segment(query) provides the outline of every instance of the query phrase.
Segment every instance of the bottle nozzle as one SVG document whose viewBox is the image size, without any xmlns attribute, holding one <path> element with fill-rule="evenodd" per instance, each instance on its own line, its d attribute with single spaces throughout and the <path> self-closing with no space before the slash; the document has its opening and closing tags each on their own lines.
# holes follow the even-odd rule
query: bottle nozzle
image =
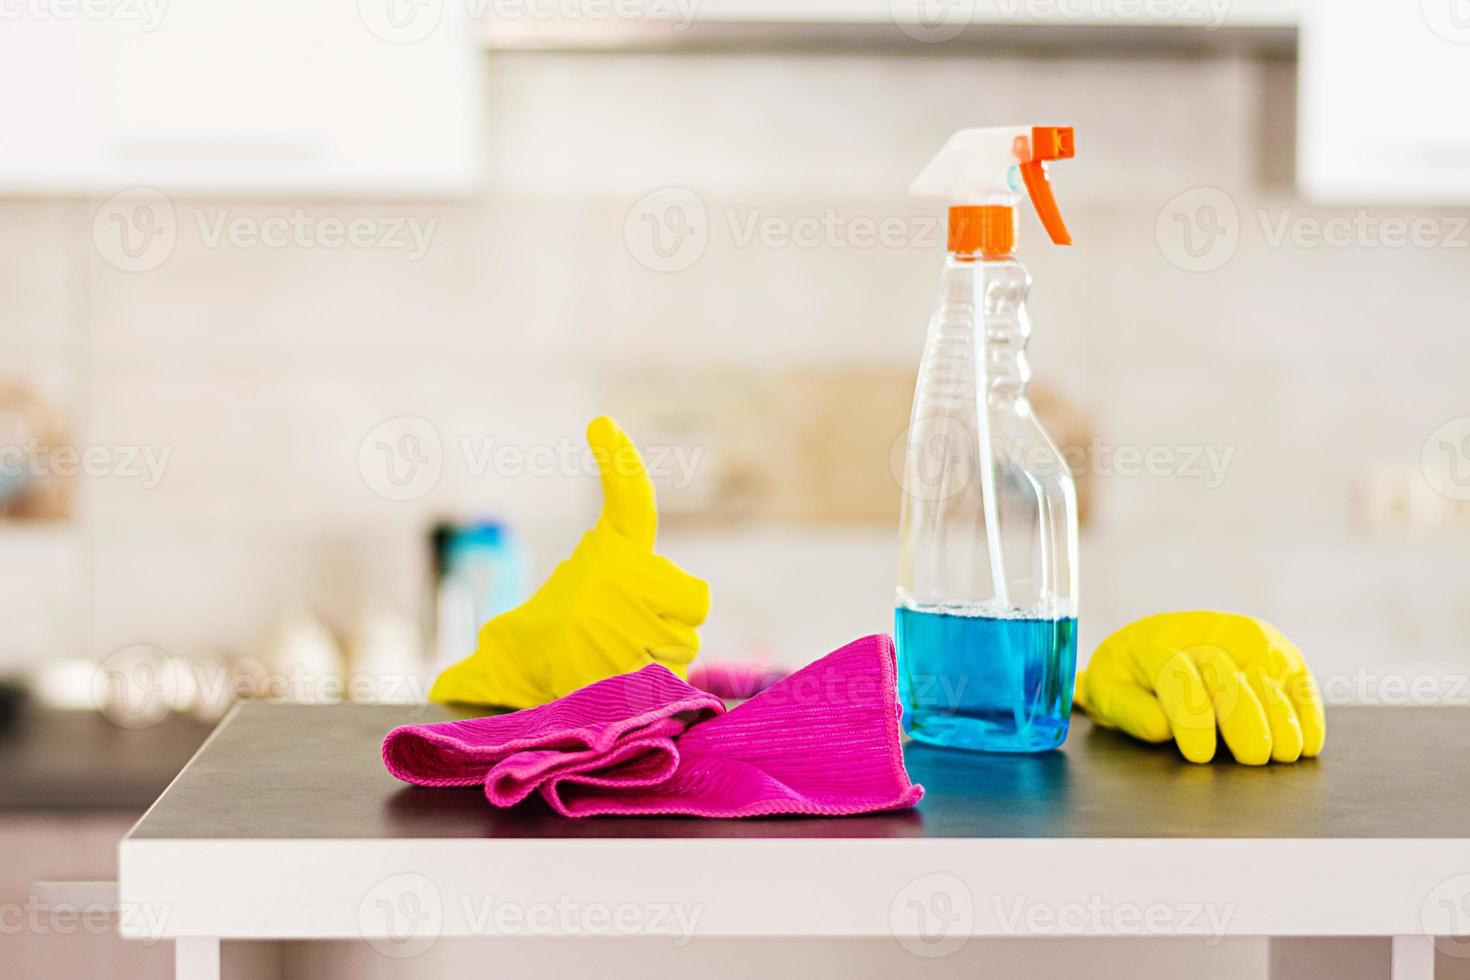
<svg viewBox="0 0 1470 980">
<path fill-rule="evenodd" d="M 1074 128 L 1058 126 L 978 128 L 957 133 L 911 186 L 911 194 L 947 198 L 950 202 L 950 250 L 958 254 L 1009 255 L 1015 240 L 1015 199 L 1024 188 L 1050 238 L 1055 244 L 1070 245 L 1072 241 L 1054 196 L 1046 167 L 1050 161 L 1075 157 Z"/>
</svg>

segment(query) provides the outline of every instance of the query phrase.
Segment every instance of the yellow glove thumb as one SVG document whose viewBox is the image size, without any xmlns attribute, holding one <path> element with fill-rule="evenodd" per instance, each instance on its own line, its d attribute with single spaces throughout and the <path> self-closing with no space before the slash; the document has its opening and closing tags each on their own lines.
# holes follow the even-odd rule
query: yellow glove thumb
<svg viewBox="0 0 1470 980">
<path fill-rule="evenodd" d="M 710 611 L 709 585 L 653 551 L 658 526 L 654 490 L 635 446 L 611 418 L 594 419 L 586 434 L 599 468 L 604 501 L 599 521 L 531 599 L 483 625 L 474 653 L 443 671 L 430 691 L 430 699 L 523 708 L 544 703 L 608 676 L 633 671 L 656 661 L 682 677 L 699 647 L 698 628 Z"/>
<path fill-rule="evenodd" d="M 652 552 L 655 545 L 658 521 L 655 492 L 638 451 L 624 431 L 611 419 L 605 416 L 592 420 L 586 433 L 591 452 L 598 465 L 602 483 L 603 505 L 598 524 L 609 527 L 640 548 Z"/>
</svg>

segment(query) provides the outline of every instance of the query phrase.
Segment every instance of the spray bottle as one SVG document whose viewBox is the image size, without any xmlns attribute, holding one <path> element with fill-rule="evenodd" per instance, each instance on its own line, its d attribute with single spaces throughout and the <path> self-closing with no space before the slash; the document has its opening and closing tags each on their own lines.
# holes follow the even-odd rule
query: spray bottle
<svg viewBox="0 0 1470 980">
<path fill-rule="evenodd" d="M 1072 128 L 1039 126 L 973 129 L 958 132 L 912 185 L 911 193 L 949 202 L 949 240 L 937 307 L 930 321 L 906 445 L 896 624 L 904 728 L 913 738 L 929 743 L 984 751 L 1031 752 L 1057 748 L 1066 738 L 1075 675 L 1078 530 L 1075 489 L 1065 460 L 1033 415 L 1026 393 L 1031 372 L 1024 353 L 1031 329 L 1025 306 L 1031 279 L 1015 257 L 1018 197 L 1028 195 L 1054 244 L 1071 244 L 1049 183 L 1048 162 L 1074 157 Z"/>
</svg>

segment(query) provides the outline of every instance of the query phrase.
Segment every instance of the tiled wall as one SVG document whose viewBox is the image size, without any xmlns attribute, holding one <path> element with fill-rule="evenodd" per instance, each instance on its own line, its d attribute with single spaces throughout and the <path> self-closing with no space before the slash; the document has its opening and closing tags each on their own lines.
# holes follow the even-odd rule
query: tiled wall
<svg viewBox="0 0 1470 980">
<path fill-rule="evenodd" d="M 1201 476 L 1097 475 L 1094 519 L 1084 538 L 1084 648 L 1130 617 L 1176 605 L 1256 610 L 1295 635 L 1321 674 L 1470 667 L 1466 521 L 1406 530 L 1400 497 L 1424 494 L 1421 451 L 1432 430 L 1470 411 L 1470 245 L 1454 211 L 1431 212 L 1441 245 L 1389 248 L 1360 236 L 1343 247 L 1272 241 L 1277 222 L 1356 216 L 1303 205 L 1290 190 L 1290 68 L 1242 58 L 1033 58 L 727 54 L 498 56 L 491 70 L 491 183 L 482 200 L 463 202 L 173 200 L 178 243 L 156 269 L 119 271 L 93 245 L 95 201 L 0 201 L 0 356 L 68 407 L 83 444 L 167 448 L 172 455 L 157 488 L 115 476 L 82 482 L 77 522 L 65 531 L 6 530 L 5 664 L 65 650 L 96 654 L 141 641 L 181 653 L 250 648 L 285 602 L 304 598 L 343 630 L 373 602 L 417 610 L 424 571 L 421 531 L 434 515 L 501 513 L 525 527 L 537 569 L 545 571 L 594 513 L 596 482 L 582 475 L 512 478 L 474 472 L 460 441 L 534 446 L 576 441 L 590 416 L 628 401 L 635 370 L 695 379 L 678 396 L 698 398 L 700 373 L 829 368 L 913 370 L 939 261 L 923 220 L 937 212 L 902 191 L 950 130 L 983 122 L 1063 121 L 1077 124 L 1079 156 L 1053 172 L 1078 245 L 1053 250 L 1028 215 L 1021 231 L 1035 286 L 1034 371 L 1085 409 L 1104 446 L 1233 453 L 1218 486 Z M 705 638 L 710 652 L 801 661 L 889 622 L 894 558 L 893 527 L 759 525 L 671 531 L 664 549 L 713 581 L 717 608 Z M 422 258 L 399 248 L 209 243 L 215 221 L 289 216 L 300 207 L 313 218 L 435 221 Z M 443 441 L 443 474 L 433 492 L 407 503 L 382 499 L 359 469 L 358 448 L 377 424 L 405 414 L 429 420 Z M 659 272 L 641 237 L 639 201 L 658 191 L 702 213 L 708 244 L 689 267 Z M 1181 252 L 1176 211 L 1202 235 L 1203 203 L 1239 234 L 1233 256 Z M 815 247 L 742 240 L 752 221 L 789 229 L 810 218 L 837 220 Z M 891 219 L 905 232 L 896 246 L 861 241 L 852 222 Z"/>
</svg>

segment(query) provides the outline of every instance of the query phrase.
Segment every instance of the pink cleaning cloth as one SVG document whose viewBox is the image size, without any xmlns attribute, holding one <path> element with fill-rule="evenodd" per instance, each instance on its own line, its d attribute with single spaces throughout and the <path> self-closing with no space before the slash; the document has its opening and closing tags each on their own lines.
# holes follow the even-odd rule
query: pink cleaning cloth
<svg viewBox="0 0 1470 980">
<path fill-rule="evenodd" d="M 859 639 L 784 679 L 736 708 L 698 723 L 672 741 L 678 756 L 676 769 L 664 779 L 641 786 L 623 785 L 616 766 L 588 774 L 569 769 L 540 784 L 541 793 L 560 814 L 578 817 L 608 814 L 672 814 L 722 818 L 785 814 L 841 815 L 909 808 L 920 801 L 924 789 L 909 780 L 902 758 L 894 647 L 890 637 L 880 634 Z"/>
<path fill-rule="evenodd" d="M 894 647 L 889 636 L 875 635 L 853 642 L 779 682 L 726 714 L 721 701 L 684 683 L 660 665 L 605 679 L 547 705 L 502 716 L 394 729 L 383 742 L 384 764 L 399 779 L 423 786 L 462 786 L 483 782 L 489 802 L 510 807 L 537 790 L 557 812 L 574 817 L 610 814 L 677 814 L 710 817 L 743 817 L 782 814 L 842 815 L 912 807 L 924 791 L 909 781 L 901 755 Z"/>
<path fill-rule="evenodd" d="M 547 704 L 517 712 L 460 721 L 398 727 L 389 733 L 382 745 L 382 758 L 389 772 L 405 782 L 430 787 L 484 785 L 490 802 L 503 806 L 518 802 L 555 774 L 571 770 L 592 770 L 605 765 L 621 766 L 631 759 L 643 759 L 644 778 L 665 777 L 675 766 L 672 738 L 697 720 L 725 712 L 723 701 L 689 686 L 662 665 L 651 664 L 636 672 L 605 679 Z"/>
</svg>

